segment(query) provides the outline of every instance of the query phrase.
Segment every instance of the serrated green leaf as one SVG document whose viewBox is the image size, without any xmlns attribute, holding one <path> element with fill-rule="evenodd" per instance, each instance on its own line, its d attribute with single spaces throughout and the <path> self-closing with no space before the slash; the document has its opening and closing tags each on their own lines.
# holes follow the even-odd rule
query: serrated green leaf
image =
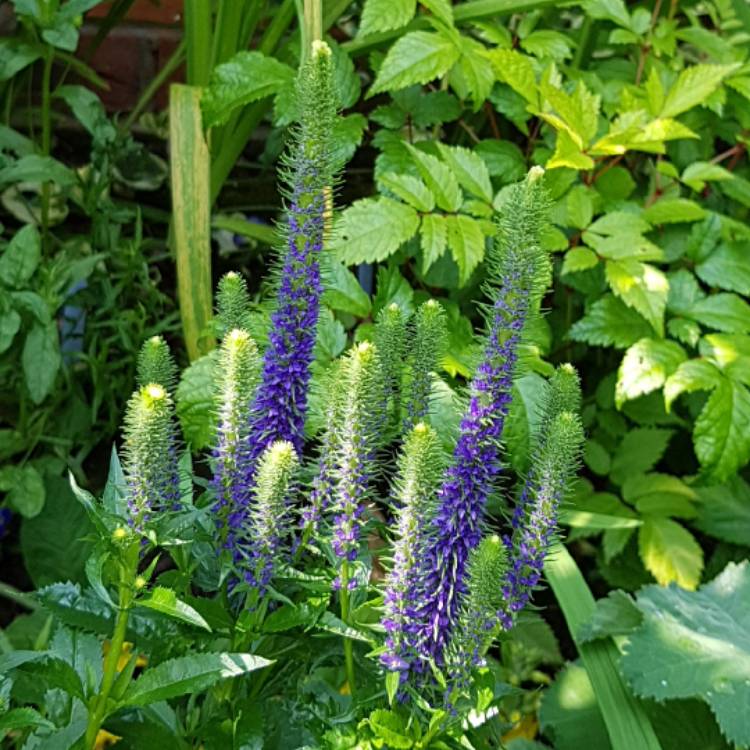
<svg viewBox="0 0 750 750">
<path fill-rule="evenodd" d="M 447 225 L 445 216 L 437 214 L 428 214 L 422 218 L 420 229 L 421 242 L 420 244 L 423 255 L 422 273 L 426 273 L 435 261 L 443 255 L 447 246 Z"/>
<path fill-rule="evenodd" d="M 729 333 L 750 333 L 750 305 L 736 294 L 730 293 L 717 293 L 703 298 L 694 303 L 690 309 L 683 314 L 710 328 Z"/>
<path fill-rule="evenodd" d="M 585 642 L 609 636 L 627 635 L 634 631 L 643 621 L 643 616 L 633 599 L 626 593 L 620 590 L 613 590 L 605 598 L 597 600 L 594 615 L 581 628 L 578 633 L 578 637 L 581 642 Z"/>
<path fill-rule="evenodd" d="M 738 565 L 731 562 L 718 577 L 695 592 L 685 591 L 675 587 L 665 588 L 649 585 L 638 594 L 637 603 L 644 615 L 644 624 L 630 636 L 629 645 L 622 659 L 622 671 L 637 693 L 660 701 L 679 698 L 697 697 L 709 704 L 724 734 L 740 747 L 750 744 L 750 726 L 747 721 L 747 706 L 750 702 L 750 611 L 746 605 L 750 597 L 750 566 L 744 562 Z"/>
<path fill-rule="evenodd" d="M 750 385 L 750 336 L 739 334 L 730 334 L 717 333 L 704 335 L 699 342 L 699 351 L 702 357 L 707 358 L 731 379 Z"/>
<path fill-rule="evenodd" d="M 416 84 L 424 84 L 447 73 L 458 59 L 459 51 L 452 40 L 440 32 L 414 31 L 401 36 L 389 50 L 379 69 L 376 79 L 367 95 L 369 97 L 385 91 L 395 91 Z"/>
<path fill-rule="evenodd" d="M 719 384 L 721 377 L 719 372 L 713 364 L 703 359 L 691 359 L 680 363 L 676 370 L 666 380 L 664 384 L 664 390 L 665 408 L 669 411 L 673 402 L 681 393 L 699 390 L 710 390 Z"/>
<path fill-rule="evenodd" d="M 185 441 L 190 445 L 192 450 L 197 451 L 211 444 L 216 427 L 215 405 L 216 389 L 216 369 L 219 355 L 214 351 L 196 360 L 183 372 L 175 394 L 176 412 L 181 424 Z"/>
<path fill-rule="evenodd" d="M 565 254 L 561 271 L 562 274 L 574 273 L 592 268 L 598 265 L 599 261 L 598 257 L 591 249 L 584 246 L 578 246 L 571 249 Z"/>
<path fill-rule="evenodd" d="M 419 216 L 413 207 L 386 197 L 382 197 L 375 199 L 369 198 L 356 201 L 339 215 L 329 247 L 345 265 L 369 262 L 379 262 L 391 255 L 405 242 L 415 235 L 419 225 Z"/>
<path fill-rule="evenodd" d="M 615 392 L 615 401 L 619 409 L 625 401 L 634 399 L 662 387 L 667 379 L 686 358 L 685 352 L 680 345 L 672 341 L 643 338 L 627 350 L 618 370 L 618 377 Z"/>
<path fill-rule="evenodd" d="M 398 29 L 407 24 L 414 16 L 416 9 L 416 0 L 367 0 L 363 6 L 358 36 L 365 37 L 373 33 Z"/>
<path fill-rule="evenodd" d="M 707 181 L 721 181 L 734 179 L 734 175 L 728 170 L 719 165 L 708 162 L 694 162 L 685 168 L 680 179 L 698 193 L 703 190 Z"/>
<path fill-rule="evenodd" d="M 693 437 L 696 454 L 703 468 L 712 476 L 721 481 L 727 479 L 750 460 L 750 390 L 742 384 L 729 379 L 723 378 L 714 389 L 695 423 Z"/>
<path fill-rule="evenodd" d="M 489 172 L 481 157 L 468 149 L 457 146 L 447 146 L 438 142 L 438 149 L 442 158 L 448 164 L 459 183 L 465 190 L 488 203 L 492 203 L 493 193 Z"/>
<path fill-rule="evenodd" d="M 569 133 L 565 130 L 559 130 L 557 133 L 557 140 L 555 150 L 552 156 L 547 162 L 546 167 L 548 170 L 565 167 L 577 170 L 585 170 L 592 169 L 595 164 L 592 158 L 585 154 Z"/>
<path fill-rule="evenodd" d="M 532 59 L 514 50 L 497 48 L 491 51 L 488 56 L 498 79 L 505 82 L 515 91 L 534 107 L 538 106 L 538 95 L 536 77 Z"/>
<path fill-rule="evenodd" d="M 669 88 L 660 115 L 664 117 L 674 117 L 699 104 L 703 104 L 714 91 L 720 86 L 723 79 L 736 70 L 737 65 L 721 65 L 699 64 L 685 68 L 680 74 L 676 82 Z"/>
<path fill-rule="evenodd" d="M 294 70 L 287 65 L 258 51 L 242 50 L 229 60 L 219 65 L 212 71 L 209 83 L 201 96 L 201 110 L 203 114 L 203 125 L 206 130 L 227 120 L 236 108 L 275 94 L 293 83 L 295 76 Z"/>
<path fill-rule="evenodd" d="M 480 43 L 470 37 L 460 36 L 460 57 L 450 74 L 451 86 L 462 99 L 470 99 L 473 105 L 474 111 L 478 110 L 489 96 L 496 79 L 492 68 L 487 57 L 486 48 Z"/>
<path fill-rule="evenodd" d="M 372 306 L 370 298 L 352 272 L 328 254 L 326 254 L 322 266 L 322 275 L 324 283 L 323 303 L 332 309 L 348 313 L 364 319 L 370 314 Z"/>
<path fill-rule="evenodd" d="M 148 598 L 138 600 L 138 606 L 145 607 L 211 632 L 211 628 L 202 616 L 195 609 L 179 599 L 174 591 L 165 587 L 157 586 L 151 592 Z"/>
<path fill-rule="evenodd" d="M 659 335 L 663 335 L 664 326 L 663 319 L 669 288 L 669 282 L 663 272 L 651 265 L 631 259 L 608 260 L 605 265 L 605 275 L 612 291 L 628 305 L 641 314 L 652 326 Z"/>
<path fill-rule="evenodd" d="M 748 296 L 750 292 L 750 256 L 745 245 L 737 243 L 722 243 L 715 249 L 701 262 L 696 266 L 695 271 L 699 278 L 707 284 Z"/>
<path fill-rule="evenodd" d="M 660 460 L 668 444 L 673 432 L 669 430 L 654 428 L 636 428 L 627 433 L 614 453 L 610 476 L 615 484 L 623 484 L 630 476 L 650 471 Z"/>
<path fill-rule="evenodd" d="M 28 707 L 22 708 L 14 708 L 0 715 L 0 736 L 4 736 L 4 733 L 27 728 L 41 728 L 54 730 L 55 726 L 52 722 L 45 718 L 35 709 Z"/>
<path fill-rule="evenodd" d="M 395 195 L 421 212 L 431 212 L 435 206 L 435 198 L 433 194 L 420 178 L 405 174 L 398 174 L 391 172 L 386 172 L 378 175 L 378 182 Z"/>
<path fill-rule="evenodd" d="M 527 170 L 526 162 L 522 152 L 516 144 L 508 141 L 492 139 L 487 139 L 479 142 L 473 151 L 483 159 L 491 176 L 500 180 L 503 185 L 518 181 L 523 178 Z"/>
<path fill-rule="evenodd" d="M 701 547 L 692 535 L 681 525 L 667 518 L 647 516 L 639 531 L 639 552 L 645 567 L 661 585 L 665 586 L 673 582 L 686 589 L 693 590 L 697 587 L 703 567 L 703 555 Z"/>
<path fill-rule="evenodd" d="M 459 284 L 464 285 L 468 280 L 476 266 L 483 260 L 485 248 L 485 237 L 478 221 L 470 217 L 460 214 L 445 216 L 447 232 L 447 242 L 453 257 L 459 269 Z"/>
<path fill-rule="evenodd" d="M 255 655 L 238 653 L 205 653 L 185 656 L 169 660 L 148 669 L 127 689 L 121 701 L 121 706 L 143 706 L 182 695 L 201 692 L 217 682 L 246 674 L 273 664 L 274 662 Z"/>
<path fill-rule="evenodd" d="M 613 346 L 617 348 L 627 348 L 639 340 L 650 335 L 651 329 L 648 323 L 637 313 L 611 294 L 607 294 L 592 304 L 584 316 L 572 326 L 568 334 L 573 340 L 580 341 L 596 346 Z"/>
<path fill-rule="evenodd" d="M 745 545 L 750 537 L 750 487 L 745 480 L 736 475 L 723 484 L 696 488 L 701 502 L 698 507 L 698 516 L 695 523 L 698 529 L 730 544 Z"/>
<path fill-rule="evenodd" d="M 644 218 L 653 225 L 698 221 L 706 217 L 707 213 L 700 205 L 693 201 L 683 198 L 664 198 L 649 206 L 644 212 Z"/>
<path fill-rule="evenodd" d="M 462 193 L 458 182 L 451 169 L 444 163 L 435 157 L 420 150 L 408 144 L 407 147 L 422 178 L 435 197 L 438 206 L 445 211 L 454 212 L 460 208 L 462 201 Z"/>
<path fill-rule="evenodd" d="M 655 516 L 672 516 L 682 518 L 695 518 L 697 512 L 693 503 L 698 497 L 696 491 L 687 485 L 679 478 L 670 474 L 650 473 L 632 475 L 625 480 L 622 489 L 624 499 L 636 508 L 640 513 Z"/>
</svg>

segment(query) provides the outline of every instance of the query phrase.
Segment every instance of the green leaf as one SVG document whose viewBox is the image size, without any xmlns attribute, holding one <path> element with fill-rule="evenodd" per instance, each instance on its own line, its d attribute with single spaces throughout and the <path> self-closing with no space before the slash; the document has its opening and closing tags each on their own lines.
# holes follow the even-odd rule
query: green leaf
<svg viewBox="0 0 750 750">
<path fill-rule="evenodd" d="M 527 172 L 526 162 L 522 152 L 516 144 L 508 141 L 491 139 L 479 141 L 475 147 L 474 152 L 480 156 L 484 161 L 491 177 L 497 178 L 503 185 L 508 184 L 521 180 Z"/>
<path fill-rule="evenodd" d="M 275 94 L 293 83 L 296 74 L 292 68 L 272 57 L 266 57 L 262 52 L 242 50 L 226 62 L 218 66 L 212 71 L 209 83 L 201 96 L 201 108 L 203 116 L 203 127 L 207 129 L 225 122 L 236 108 Z"/>
<path fill-rule="evenodd" d="M 651 329 L 648 323 L 637 313 L 611 294 L 607 294 L 592 304 L 585 316 L 571 327 L 569 334 L 571 339 L 584 342 L 596 346 L 613 346 L 617 348 L 627 348 L 639 340 L 650 335 Z"/>
<path fill-rule="evenodd" d="M 183 373 L 175 393 L 176 410 L 185 440 L 194 452 L 211 444 L 216 426 L 215 406 L 216 388 L 216 369 L 219 357 L 215 351 L 194 361 Z"/>
<path fill-rule="evenodd" d="M 669 289 L 669 282 L 663 272 L 651 265 L 633 259 L 607 260 L 605 271 L 607 280 L 613 292 L 629 306 L 638 311 L 652 326 L 659 335 L 663 335 L 663 317 Z"/>
<path fill-rule="evenodd" d="M 404 26 L 413 18 L 416 11 L 416 0 L 367 0 L 363 6 L 358 36 L 364 37 L 374 33 L 398 29 Z"/>
<path fill-rule="evenodd" d="M 435 206 L 435 197 L 422 180 L 411 175 L 386 172 L 378 175 L 378 182 L 399 198 L 414 207 L 419 211 L 428 213 L 432 211 Z"/>
<path fill-rule="evenodd" d="M 6 38 L 0 39 L 0 81 L 5 81 L 10 79 L 43 55 L 44 49 L 42 45 L 28 43 L 17 37 Z"/>
<path fill-rule="evenodd" d="M 480 225 L 478 221 L 470 217 L 461 214 L 445 216 L 448 245 L 459 269 L 459 284 L 463 285 L 467 282 L 473 271 L 483 258 L 485 249 L 485 238 Z"/>
<path fill-rule="evenodd" d="M 699 349 L 701 356 L 708 359 L 730 378 L 750 385 L 750 336 L 739 334 L 730 334 L 716 333 L 704 335 L 701 339 L 699 345 Z"/>
<path fill-rule="evenodd" d="M 693 593 L 676 588 L 645 587 L 637 596 L 637 603 L 644 615 L 644 624 L 630 636 L 629 646 L 622 658 L 622 670 L 637 693 L 661 701 L 678 698 L 697 697 L 708 703 L 725 735 L 732 742 L 744 747 L 750 743 L 750 725 L 747 720 L 747 707 L 750 702 L 750 610 L 747 606 L 750 596 L 750 567 L 746 561 L 738 565 L 730 563 L 716 579 Z"/>
<path fill-rule="evenodd" d="M 451 39 L 439 32 L 413 31 L 402 36 L 392 45 L 381 65 L 375 81 L 369 91 L 367 97 L 386 91 L 395 91 L 416 84 L 424 84 L 447 73 L 458 59 L 459 50 Z"/>
<path fill-rule="evenodd" d="M 486 49 L 482 44 L 467 36 L 461 36 L 460 41 L 460 49 L 461 53 L 457 64 L 452 69 L 450 75 L 451 86 L 462 99 L 470 99 L 474 110 L 478 110 L 489 96 L 495 82 L 494 72 L 487 58 Z"/>
<path fill-rule="evenodd" d="M 341 213 L 337 220 L 330 246 L 341 261 L 347 265 L 369 262 L 379 262 L 391 255 L 405 242 L 415 235 L 419 225 L 419 216 L 412 207 L 386 197 L 374 199 L 370 198 L 358 200 Z"/>
<path fill-rule="evenodd" d="M 437 146 L 443 160 L 448 164 L 459 183 L 466 191 L 491 204 L 493 199 L 493 191 L 488 170 L 481 156 L 465 148 L 457 146 L 447 146 L 438 142 Z"/>
<path fill-rule="evenodd" d="M 26 569 L 37 587 L 45 586 L 59 580 L 82 581 L 85 561 L 91 550 L 91 543 L 84 538 L 94 530 L 84 509 L 74 496 L 67 481 L 62 477 L 46 475 L 44 486 L 44 512 L 23 520 L 20 531 L 20 545 Z"/>
<path fill-rule="evenodd" d="M 396 712 L 384 709 L 375 709 L 369 716 L 366 722 L 370 729 L 382 746 L 400 750 L 406 750 L 415 747 L 414 739 L 410 737 L 403 720 Z"/>
<path fill-rule="evenodd" d="M 435 261 L 442 256 L 447 246 L 447 225 L 445 216 L 437 214 L 428 214 L 422 218 L 420 229 L 421 242 L 420 244 L 423 256 L 422 271 L 425 274 Z"/>
<path fill-rule="evenodd" d="M 734 293 L 718 293 L 703 298 L 694 303 L 688 312 L 682 313 L 707 327 L 730 333 L 750 333 L 750 305 Z"/>
<path fill-rule="evenodd" d="M 673 433 L 669 430 L 653 428 L 636 428 L 627 433 L 614 453 L 611 475 L 612 480 L 617 484 L 621 484 L 633 475 L 647 472 L 655 466 L 662 456 Z"/>
<path fill-rule="evenodd" d="M 610 591 L 606 598 L 597 600 L 594 615 L 579 630 L 578 637 L 581 642 L 586 642 L 610 636 L 628 635 L 642 623 L 643 617 L 632 598 L 626 593 L 620 590 Z"/>
<path fill-rule="evenodd" d="M 709 181 L 721 181 L 734 179 L 734 175 L 728 170 L 719 165 L 708 162 L 694 162 L 684 170 L 680 179 L 695 191 L 700 193 L 705 187 L 705 183 Z"/>
<path fill-rule="evenodd" d="M 50 720 L 46 719 L 34 709 L 29 707 L 22 708 L 14 708 L 0 715 L 0 737 L 5 736 L 6 732 L 28 728 L 43 728 L 51 730 L 55 730 L 55 726 Z"/>
<path fill-rule="evenodd" d="M 255 655 L 236 653 L 205 653 L 185 656 L 169 660 L 148 669 L 128 688 L 121 702 L 121 706 L 144 706 L 190 693 L 198 693 L 223 680 L 243 675 L 268 666 L 274 662 Z"/>
<path fill-rule="evenodd" d="M 598 265 L 599 260 L 595 253 L 589 248 L 582 246 L 578 246 L 568 250 L 565 255 L 561 271 L 562 274 L 574 273 L 592 268 Z"/>
<path fill-rule="evenodd" d="M 497 48 L 491 51 L 488 56 L 498 79 L 505 82 L 515 91 L 534 107 L 538 107 L 538 94 L 535 71 L 531 58 L 514 50 Z"/>
<path fill-rule="evenodd" d="M 738 64 L 724 65 L 697 64 L 684 69 L 679 75 L 677 81 L 669 88 L 660 116 L 669 118 L 674 117 L 688 110 L 697 105 L 705 103 L 710 96 L 721 84 L 722 80 L 728 75 L 736 70 Z"/>
<path fill-rule="evenodd" d="M 73 171 L 52 157 L 29 154 L 0 169 L 0 184 L 24 182 L 40 183 L 53 182 L 62 187 L 69 187 L 76 184 L 77 178 Z"/>
<path fill-rule="evenodd" d="M 666 380 L 686 358 L 685 353 L 680 345 L 672 341 L 643 338 L 627 350 L 619 368 L 615 392 L 615 401 L 618 408 L 626 401 L 651 392 L 663 386 Z"/>
<path fill-rule="evenodd" d="M 592 191 L 584 186 L 578 185 L 569 191 L 566 197 L 565 205 L 567 218 L 567 225 L 582 230 L 590 225 L 593 215 L 593 208 Z"/>
<path fill-rule="evenodd" d="M 462 201 L 462 194 L 457 180 L 450 168 L 445 164 L 435 157 L 407 144 L 416 166 L 427 186 L 434 195 L 438 206 L 446 211 L 455 212 L 460 208 Z"/>
<path fill-rule="evenodd" d="M 750 487 L 745 480 L 738 476 L 730 478 L 725 484 L 696 488 L 701 502 L 698 507 L 698 517 L 695 524 L 700 530 L 726 542 L 744 546 L 750 538 Z"/>
<path fill-rule="evenodd" d="M 664 390 L 665 408 L 669 411 L 673 402 L 681 393 L 699 390 L 711 390 L 719 384 L 721 377 L 715 366 L 706 360 L 700 359 L 691 359 L 681 363 L 675 371 L 667 379 L 664 384 Z"/>
<path fill-rule="evenodd" d="M 703 552 L 695 538 L 681 525 L 667 518 L 647 516 L 639 531 L 639 552 L 645 567 L 661 585 L 665 586 L 673 582 L 686 589 L 693 590 L 697 587 L 703 567 Z"/>
<path fill-rule="evenodd" d="M 323 302 L 330 308 L 351 314 L 363 318 L 367 317 L 371 311 L 371 301 L 369 296 L 364 290 L 354 274 L 328 254 L 324 254 L 322 266 L 322 273 L 324 284 Z"/>
<path fill-rule="evenodd" d="M 206 630 L 210 632 L 211 628 L 205 620 L 195 609 L 179 599 L 173 590 L 159 586 L 152 590 L 149 598 L 137 600 L 138 606 L 145 607 L 159 612 L 168 616 Z"/>
<path fill-rule="evenodd" d="M 585 170 L 592 169 L 595 164 L 592 158 L 585 154 L 580 147 L 566 130 L 558 130 L 555 150 L 551 158 L 547 161 L 546 166 L 548 170 L 565 167 L 577 170 Z"/>
<path fill-rule="evenodd" d="M 663 198 L 644 210 L 644 218 L 653 225 L 659 225 L 669 223 L 675 223 L 699 221 L 707 216 L 707 212 L 696 202 L 683 198 Z"/>
<path fill-rule="evenodd" d="M 37 267 L 40 259 L 41 247 L 39 234 L 33 225 L 27 225 L 16 233 L 0 257 L 0 278 L 5 285 L 15 288 L 21 288 L 30 279 Z"/>
<path fill-rule="evenodd" d="M 677 477 L 668 474 L 650 473 L 648 474 L 635 474 L 627 477 L 622 487 L 623 497 L 629 503 L 635 506 L 639 513 L 655 516 L 671 516 L 688 519 L 693 518 L 698 514 L 693 503 L 698 497 L 696 491 L 689 487 Z"/>
<path fill-rule="evenodd" d="M 589 643 L 582 643 L 578 636 L 584 623 L 591 619 L 595 610 L 594 598 L 574 560 L 564 546 L 557 544 L 545 558 L 544 572 L 562 609 L 567 625 L 579 652 L 592 686 L 592 692 L 599 706 L 613 750 L 661 750 L 660 744 L 640 702 L 633 697 L 620 675 L 618 665 L 620 655 L 617 646 L 609 639 L 602 639 Z M 592 746 L 589 733 L 570 750 L 578 750 L 583 747 L 602 747 L 601 743 Z"/>
<path fill-rule="evenodd" d="M 750 460 L 750 390 L 743 385 L 732 380 L 723 378 L 714 389 L 695 423 L 693 436 L 696 455 L 705 471 L 720 481 L 727 479 Z"/>
<path fill-rule="evenodd" d="M 25 466 L 7 466 L 0 470 L 0 490 L 7 492 L 6 500 L 10 508 L 25 518 L 32 518 L 38 515 L 44 506 L 45 500 L 45 488 L 41 476 L 33 466 L 27 465 Z"/>
<path fill-rule="evenodd" d="M 521 40 L 521 47 L 528 53 L 540 58 L 549 58 L 554 60 L 560 62 L 572 56 L 571 46 L 573 43 L 570 38 L 563 34 L 553 30 L 544 29 L 534 31 Z"/>
<path fill-rule="evenodd" d="M 32 400 L 35 404 L 41 403 L 49 393 L 55 381 L 61 362 L 59 346 L 57 325 L 53 321 L 47 325 L 34 324 L 26 337 L 22 354 L 22 363 L 26 384 Z"/>
<path fill-rule="evenodd" d="M 16 311 L 11 309 L 0 316 L 0 355 L 10 347 L 21 324 L 21 317 Z"/>
<path fill-rule="evenodd" d="M 709 285 L 736 292 L 747 296 L 750 295 L 750 266 L 746 246 L 735 243 L 728 244 L 722 243 L 696 266 L 695 271 L 699 278 Z"/>
</svg>

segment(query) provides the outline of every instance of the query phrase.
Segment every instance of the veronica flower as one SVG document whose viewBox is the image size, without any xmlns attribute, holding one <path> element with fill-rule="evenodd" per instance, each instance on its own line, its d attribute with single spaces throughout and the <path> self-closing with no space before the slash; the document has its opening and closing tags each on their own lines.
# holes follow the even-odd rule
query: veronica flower
<svg viewBox="0 0 750 750">
<path fill-rule="evenodd" d="M 334 514 L 332 546 L 336 555 L 349 562 L 356 559 L 360 528 L 373 473 L 373 464 L 377 425 L 372 418 L 372 405 L 382 391 L 374 344 L 364 342 L 350 350 L 343 362 L 340 387 L 342 392 L 338 426 L 339 432 L 335 455 L 335 487 L 332 510 Z"/>
<path fill-rule="evenodd" d="M 289 440 L 300 453 L 302 449 L 307 397 L 322 287 L 319 259 L 323 246 L 327 200 L 333 179 L 332 134 L 336 111 L 333 83 L 333 66 L 330 48 L 324 42 L 314 42 L 311 57 L 302 69 L 297 90 L 300 118 L 293 135 L 291 148 L 286 158 L 286 246 L 280 258 L 279 279 L 275 308 L 272 314 L 268 345 L 263 358 L 262 386 L 258 390 L 252 411 L 246 472 L 250 484 L 256 459 L 270 443 L 277 440 Z"/>
<path fill-rule="evenodd" d="M 238 556 L 238 566 L 244 574 L 245 583 L 257 590 L 257 594 L 263 594 L 270 583 L 278 560 L 282 540 L 288 529 L 290 498 L 294 488 L 294 477 L 298 468 L 298 459 L 293 445 L 287 441 L 276 441 L 267 448 L 259 459 L 252 505 L 243 521 L 243 526 L 238 530 L 235 545 Z"/>
<path fill-rule="evenodd" d="M 572 369 L 567 370 L 552 385 L 533 455 L 532 463 L 514 514 L 512 536 L 506 539 L 510 561 L 502 586 L 503 602 L 497 613 L 505 630 L 511 629 L 516 614 L 526 605 L 541 577 L 544 559 L 557 531 L 558 510 L 568 485 L 575 473 L 583 441 L 583 430 L 579 418 L 574 412 L 562 409 L 571 402 L 577 405 L 579 396 L 577 376 L 569 374 Z M 569 389 L 569 393 L 554 385 Z"/>
<path fill-rule="evenodd" d="M 408 429 L 428 415 L 433 373 L 442 357 L 446 341 L 446 323 L 444 310 L 436 300 L 429 300 L 421 305 L 416 314 L 409 332 L 410 348 L 410 357 L 408 371 L 408 382 L 405 395 L 406 411 L 405 428 Z"/>
<path fill-rule="evenodd" d="M 218 358 L 218 420 L 215 446 L 213 452 L 213 479 L 212 484 L 216 498 L 214 509 L 219 533 L 224 534 L 228 514 L 230 526 L 236 526 L 240 523 L 246 500 L 242 478 L 241 454 L 246 441 L 250 408 L 259 379 L 260 361 L 256 345 L 246 330 L 234 327 L 223 339 Z"/>
<path fill-rule="evenodd" d="M 444 650 L 456 621 L 460 600 L 466 590 L 466 568 L 470 551 L 477 546 L 482 536 L 485 505 L 500 469 L 499 448 L 504 424 L 511 401 L 511 391 L 521 335 L 530 310 L 537 305 L 547 278 L 547 261 L 539 247 L 539 234 L 546 201 L 540 181 L 542 170 L 533 168 L 524 182 L 512 187 L 500 225 L 500 244 L 495 248 L 499 256 L 489 267 L 494 303 L 488 310 L 488 331 L 481 363 L 471 383 L 469 404 L 462 420 L 452 463 L 438 494 L 438 509 L 430 531 L 430 541 L 423 561 L 421 580 L 424 601 L 418 615 L 423 629 L 422 656 L 441 665 Z"/>
<path fill-rule="evenodd" d="M 502 601 L 502 594 L 499 582 L 503 580 L 507 567 L 507 552 L 502 539 L 496 533 L 484 537 L 478 546 L 470 551 L 467 574 L 467 593 L 461 605 L 458 623 L 446 652 L 447 669 L 452 689 L 466 687 L 471 669 L 484 664 L 484 655 L 499 625 L 497 611 Z"/>
<path fill-rule="evenodd" d="M 434 505 L 435 492 L 438 486 L 442 461 L 442 452 L 436 431 L 420 422 L 406 435 L 398 464 L 398 474 L 394 486 L 393 496 L 396 512 L 396 536 L 393 547 L 392 565 L 387 577 L 384 595 L 384 615 L 382 622 L 387 634 L 385 651 L 381 658 L 382 663 L 390 670 L 406 671 L 413 657 L 413 617 L 419 605 L 419 593 L 415 585 L 420 557 L 424 553 L 425 533 Z"/>
<path fill-rule="evenodd" d="M 174 409 L 172 401 L 164 386 L 153 383 L 142 387 L 133 394 L 127 405 L 124 423 L 124 470 L 128 492 L 129 523 L 139 530 L 153 512 L 176 507 L 179 497 L 179 489 L 174 422 Z"/>
<path fill-rule="evenodd" d="M 386 442 L 389 429 L 397 421 L 400 408 L 400 396 L 403 365 L 405 351 L 406 323 L 403 311 L 395 302 L 380 310 L 375 326 L 374 339 L 377 351 L 383 389 L 382 402 L 382 442 Z"/>
<path fill-rule="evenodd" d="M 177 378 L 177 368 L 168 345 L 162 337 L 157 335 L 150 338 L 142 346 L 138 356 L 136 372 L 138 386 L 142 387 L 151 384 L 161 385 L 169 394 L 173 396 Z"/>
</svg>

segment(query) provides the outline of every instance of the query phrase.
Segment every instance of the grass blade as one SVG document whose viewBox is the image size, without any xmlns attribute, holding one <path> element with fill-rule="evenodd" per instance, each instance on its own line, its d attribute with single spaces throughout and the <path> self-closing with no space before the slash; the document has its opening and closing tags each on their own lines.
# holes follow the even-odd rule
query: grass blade
<svg viewBox="0 0 750 750">
<path fill-rule="evenodd" d="M 567 623 L 591 682 L 608 731 L 613 750 L 662 750 L 652 726 L 640 702 L 631 693 L 620 676 L 617 666 L 619 651 L 611 639 L 602 639 L 588 643 L 579 643 L 577 636 L 581 625 L 593 616 L 595 600 L 575 561 L 564 546 L 557 544 L 550 553 L 544 567 L 546 577 L 561 607 Z"/>
<path fill-rule="evenodd" d="M 191 361 L 213 348 L 213 340 L 203 334 L 212 316 L 211 248 L 210 243 L 210 162 L 208 148 L 203 134 L 200 104 L 200 88 L 176 84 L 170 87 L 170 154 L 173 224 L 172 238 L 176 261 L 179 302 L 186 347 Z"/>
</svg>

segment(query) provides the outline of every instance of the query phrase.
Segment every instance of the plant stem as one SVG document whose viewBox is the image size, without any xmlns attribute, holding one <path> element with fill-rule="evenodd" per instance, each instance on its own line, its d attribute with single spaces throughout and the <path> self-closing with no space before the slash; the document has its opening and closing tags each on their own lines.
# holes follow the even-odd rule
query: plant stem
<svg viewBox="0 0 750 750">
<path fill-rule="evenodd" d="M 185 57 L 186 43 L 184 39 L 182 39 L 164 65 L 149 83 L 140 96 L 133 109 L 124 120 L 122 126 L 122 131 L 129 131 L 134 123 L 161 87 L 172 74 L 182 63 Z"/>
<path fill-rule="evenodd" d="M 32 611 L 39 609 L 40 607 L 39 603 L 29 594 L 25 593 L 6 583 L 0 581 L 0 596 L 4 597 Z"/>
<path fill-rule="evenodd" d="M 349 581 L 349 570 L 348 561 L 345 559 L 342 563 L 340 580 L 341 584 L 339 593 L 340 595 L 341 619 L 346 625 L 350 625 L 349 618 L 350 614 Z M 355 674 L 353 654 L 353 644 L 350 638 L 344 637 L 343 645 L 344 649 L 346 674 L 350 692 L 353 697 L 355 691 Z"/>
<path fill-rule="evenodd" d="M 109 696 L 117 674 L 117 667 L 125 639 L 129 614 L 133 598 L 133 586 L 138 564 L 140 545 L 136 540 L 124 551 L 124 559 L 120 566 L 119 598 L 118 596 L 119 609 L 109 649 L 104 664 L 103 676 L 100 691 L 93 701 L 85 737 L 85 749 L 94 750 L 98 733 L 107 714 Z"/>
<path fill-rule="evenodd" d="M 48 47 L 45 52 L 42 85 L 42 108 L 41 112 L 42 122 L 42 129 L 41 146 L 43 156 L 49 156 L 51 148 L 51 75 L 54 53 L 52 48 Z M 46 249 L 48 237 L 50 190 L 50 182 L 43 182 L 41 190 L 41 213 L 42 235 L 42 248 Z"/>
</svg>

